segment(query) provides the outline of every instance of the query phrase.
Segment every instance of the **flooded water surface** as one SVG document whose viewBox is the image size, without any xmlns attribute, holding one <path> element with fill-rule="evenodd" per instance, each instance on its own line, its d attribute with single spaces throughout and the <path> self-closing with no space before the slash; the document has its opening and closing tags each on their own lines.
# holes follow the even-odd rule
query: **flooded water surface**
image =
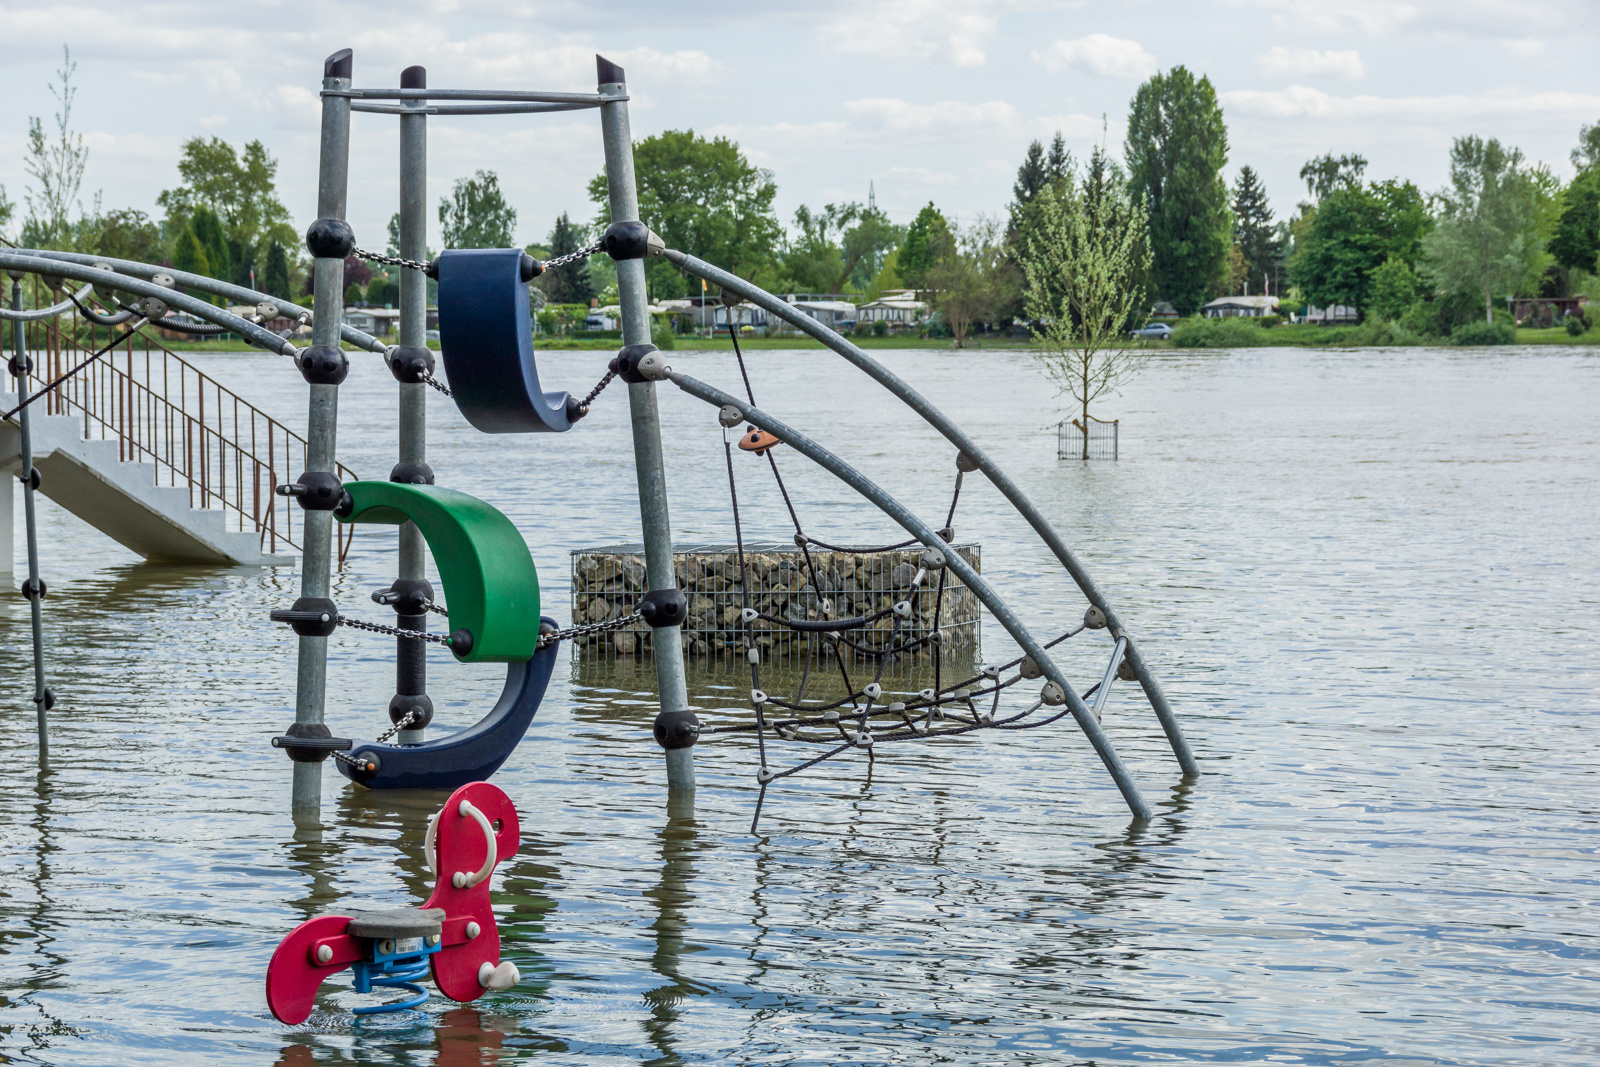
<svg viewBox="0 0 1600 1067">
<path fill-rule="evenodd" d="M 261 987 L 272 948 L 297 922 L 323 911 L 420 904 L 430 888 L 421 837 L 444 794 L 359 792 L 326 765 L 321 827 L 291 824 L 288 761 L 267 742 L 293 720 L 295 641 L 266 615 L 298 595 L 296 568 L 195 570 L 146 564 L 51 504 L 42 513 L 54 763 L 36 772 L 26 602 L 14 594 L 0 608 L 0 1062 L 61 1065 L 322 1064 L 1026 1063 L 1593 1064 L 1600 1061 L 1600 756 L 1597 752 L 1600 596 L 1600 359 L 1577 349 L 1165 352 L 1098 415 L 1121 420 L 1117 463 L 1056 460 L 1057 402 L 1024 352 L 886 352 L 883 357 L 982 441 L 1062 530 L 1139 637 L 1192 741 L 1204 773 L 1184 781 L 1137 686 L 1119 684 L 1105 707 L 1105 727 L 1158 816 L 1138 825 L 1072 721 L 842 757 L 774 785 L 754 836 L 756 751 L 744 736 L 702 741 L 694 803 L 667 805 L 649 665 L 562 660 L 529 735 L 495 779 L 522 813 L 522 850 L 494 875 L 496 915 L 523 982 L 460 1007 L 436 995 L 425 1009 L 357 1021 L 347 976 L 332 979 L 306 1025 L 285 1028 L 268 1015 Z M 542 573 L 546 614 L 570 618 L 569 552 L 639 538 L 626 395 L 615 384 L 569 435 L 481 436 L 440 396 L 430 398 L 430 456 L 439 483 L 485 498 L 517 522 Z M 750 354 L 756 401 L 854 462 L 937 527 L 949 503 L 955 452 L 885 392 L 829 354 L 813 350 Z M 1037 633 L 1053 637 L 1082 617 L 1084 599 L 992 487 L 970 479 L 954 519 L 958 538 L 982 545 L 983 571 Z M 733 539 L 722 434 L 711 407 L 660 386 L 674 534 L 683 543 Z M 330 641 L 328 721 L 337 735 L 374 737 L 394 682 L 390 640 L 343 628 Z M 394 461 L 394 382 L 376 358 L 357 355 L 340 400 L 340 458 L 365 477 L 384 478 Z M 905 536 L 839 484 L 780 447 L 784 477 L 807 532 L 834 543 L 895 541 Z M 306 387 L 286 360 L 251 354 L 198 362 L 279 419 L 303 427 Z M 499 694 L 501 667 L 457 665 L 436 648 L 428 680 L 444 726 L 470 725 Z M 362 527 L 332 595 L 348 614 L 383 621 L 367 595 L 394 577 L 393 529 Z M 735 454 L 745 535 L 780 542 L 794 530 L 762 462 Z M 749 722 L 747 673 L 715 661 L 690 671 L 691 700 L 711 724 Z M 1110 647 L 1102 632 L 1065 643 L 1061 661 L 1081 690 L 1098 680 Z M 548 376 L 581 393 L 604 371 L 604 352 L 542 356 Z M 672 364 L 731 392 L 740 388 L 731 354 L 673 352 Z M 984 661 L 1009 659 L 1013 648 L 992 618 L 982 631 Z"/>
</svg>

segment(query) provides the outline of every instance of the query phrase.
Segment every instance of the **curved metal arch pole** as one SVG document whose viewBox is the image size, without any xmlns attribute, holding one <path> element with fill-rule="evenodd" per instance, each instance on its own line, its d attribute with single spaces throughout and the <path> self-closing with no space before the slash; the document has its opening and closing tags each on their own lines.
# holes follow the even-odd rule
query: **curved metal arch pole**
<svg viewBox="0 0 1600 1067">
<path fill-rule="evenodd" d="M 49 260 L 7 251 L 0 251 L 0 268 L 38 274 L 56 275 L 116 289 L 142 297 L 154 297 L 173 307 L 238 333 L 255 346 L 283 355 L 295 356 L 298 351 L 291 342 L 260 326 L 199 299 L 161 285 L 63 261 Z"/>
<path fill-rule="evenodd" d="M 1127 657 L 1185 775 L 1196 775 L 1200 771 L 1179 723 L 1158 682 L 1132 638 L 1088 572 L 1061 537 L 1015 483 L 1009 478 L 965 432 L 907 383 L 836 332 L 747 281 L 695 257 L 668 248 L 664 254 L 668 260 L 689 273 L 720 286 L 765 309 L 827 346 L 873 378 L 915 411 L 975 463 L 1038 534 L 1075 581 L 1090 603 L 1102 611 L 1114 636 L 1129 636 Z"/>
<path fill-rule="evenodd" d="M 1148 820 L 1153 814 L 1094 715 L 1043 648 L 989 584 L 929 526 L 859 471 L 798 431 L 741 400 L 670 368 L 666 377 L 685 392 L 717 407 L 732 406 L 739 410 L 743 419 L 770 433 L 845 482 L 920 541 L 945 553 L 947 565 L 991 612 L 1028 656 L 1033 658 L 1048 679 L 1062 688 L 1075 721 L 1091 742 L 1135 817 Z"/>
<path fill-rule="evenodd" d="M 73 308 L 74 304 L 72 299 L 65 300 L 47 308 L 28 310 L 20 310 L 20 297 L 14 294 L 14 303 L 19 304 L 16 309 L 0 307 L 0 320 L 18 322 L 33 322 L 55 318 Z M 93 285 L 86 285 L 76 294 L 75 299 L 81 301 L 93 292 Z"/>
<path fill-rule="evenodd" d="M 91 265 L 102 263 L 109 265 L 118 273 L 148 279 L 159 273 L 171 276 L 179 286 L 251 304 L 271 302 L 289 317 L 307 316 L 307 321 L 314 322 L 314 311 L 284 299 L 215 279 L 158 265 L 75 253 L 46 250 L 18 249 L 19 253 L 44 258 Z M 378 354 L 386 354 L 390 347 L 371 335 L 341 322 L 341 339 L 345 342 Z"/>
</svg>

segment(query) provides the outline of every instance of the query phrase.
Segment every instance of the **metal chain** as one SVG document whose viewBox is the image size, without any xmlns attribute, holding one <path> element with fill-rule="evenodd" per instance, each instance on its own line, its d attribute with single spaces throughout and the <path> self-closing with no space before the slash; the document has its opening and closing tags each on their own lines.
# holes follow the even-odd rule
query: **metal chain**
<svg viewBox="0 0 1600 1067">
<path fill-rule="evenodd" d="M 448 610 L 446 607 L 430 602 L 425 605 L 428 611 L 441 615 L 448 616 Z"/>
<path fill-rule="evenodd" d="M 555 630 L 541 634 L 538 640 L 538 648 L 544 648 L 556 642 L 621 628 L 629 624 L 639 617 L 640 613 L 636 610 L 615 619 L 600 623 L 581 625 L 562 630 Z"/>
<path fill-rule="evenodd" d="M 543 262 L 541 266 L 543 271 L 547 271 L 567 265 L 584 259 L 603 250 L 603 246 L 600 242 L 593 245 Z"/>
<path fill-rule="evenodd" d="M 453 396 L 452 390 L 446 385 L 440 382 L 427 372 L 424 372 L 421 378 L 422 382 L 429 385 L 447 397 Z"/>
<path fill-rule="evenodd" d="M 359 248 L 354 248 L 351 254 L 368 261 L 397 266 L 427 272 L 433 267 L 430 262 L 410 260 L 399 257 L 369 251 Z"/>
<path fill-rule="evenodd" d="M 400 720 L 396 722 L 387 730 L 376 738 L 374 743 L 385 743 L 392 737 L 409 726 L 420 717 L 414 709 L 405 714 Z"/>
<path fill-rule="evenodd" d="M 423 631 L 407 630 L 358 620 L 339 615 L 337 619 L 337 624 L 357 629 L 397 637 L 426 641 L 448 646 L 450 641 L 447 636 L 428 633 Z"/>
<path fill-rule="evenodd" d="M 608 370 L 585 398 L 580 405 L 583 410 L 587 411 L 592 403 L 605 389 L 618 373 L 614 370 Z"/>
</svg>

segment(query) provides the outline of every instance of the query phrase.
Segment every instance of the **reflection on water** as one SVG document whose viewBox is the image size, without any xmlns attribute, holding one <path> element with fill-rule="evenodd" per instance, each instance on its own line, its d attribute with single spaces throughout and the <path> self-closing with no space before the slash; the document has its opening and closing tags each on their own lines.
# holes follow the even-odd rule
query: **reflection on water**
<svg viewBox="0 0 1600 1067">
<path fill-rule="evenodd" d="M 362 792 L 326 768 L 320 826 L 290 825 L 287 761 L 266 742 L 292 719 L 294 639 L 264 617 L 298 592 L 293 570 L 196 570 L 143 565 L 54 507 L 43 510 L 54 769 L 34 775 L 26 601 L 0 599 L 0 763 L 0 1012 L 0 1061 L 60 1065 L 573 1063 L 1232 1062 L 1584 1065 L 1600 1060 L 1594 1020 L 1596 814 L 1600 650 L 1595 639 L 1600 362 L 1585 352 L 1283 352 L 1164 355 L 1120 400 L 1122 461 L 1088 465 L 1055 461 L 1051 404 L 1025 355 L 981 352 L 887 354 L 994 451 L 1063 529 L 1133 624 L 1194 741 L 1205 774 L 1184 782 L 1136 686 L 1113 689 L 1105 726 L 1158 815 L 1137 828 L 1072 724 L 854 753 L 781 781 L 753 838 L 755 739 L 724 734 L 699 745 L 693 808 L 666 804 L 649 662 L 575 663 L 559 672 L 526 740 L 495 778 L 522 812 L 523 845 L 493 882 L 505 953 L 525 976 L 517 989 L 357 1022 L 346 977 L 329 982 L 309 1023 L 287 1030 L 268 1017 L 259 988 L 273 946 L 304 917 L 361 905 L 418 905 L 430 890 L 420 840 L 444 793 Z M 569 550 L 638 538 L 625 405 L 602 401 L 573 435 L 480 436 L 435 398 L 429 452 L 440 482 L 492 501 L 522 528 L 546 579 L 545 612 L 564 619 Z M 752 355 L 756 394 L 930 515 L 946 504 L 953 453 L 851 372 L 821 375 L 818 352 Z M 957 535 L 983 545 L 984 572 L 1039 634 L 1060 633 L 1081 618 L 1082 602 L 992 489 L 967 483 Z M 675 528 L 683 542 L 730 539 L 721 435 L 712 411 L 664 389 L 661 396 Z M 343 630 L 331 640 L 328 720 L 338 734 L 369 738 L 383 728 L 393 676 L 391 641 Z M 356 368 L 343 390 L 341 456 L 368 473 L 392 466 L 393 379 Z M 818 538 L 885 542 L 896 533 L 834 485 L 790 460 L 783 473 Z M 504 671 L 435 654 L 429 676 L 444 727 L 476 722 L 500 692 Z M 304 411 L 304 390 L 270 357 L 209 358 L 208 368 L 281 417 Z M 363 530 L 332 594 L 354 614 L 393 576 L 393 531 Z M 690 673 L 691 700 L 708 723 L 749 721 L 747 668 L 725 663 Z M 789 517 L 771 485 L 740 472 L 740 507 L 749 537 L 784 538 Z M 1096 681 L 1109 648 L 1097 638 L 1061 646 L 1070 678 Z M 730 356 L 680 351 L 673 363 L 722 386 L 738 380 Z M 594 381 L 606 353 L 543 356 L 554 380 Z M 812 668 L 807 698 L 843 694 L 838 677 Z M 793 694 L 800 677 L 763 665 L 762 688 Z M 985 658 L 1010 658 L 1003 632 L 987 627 Z M 884 686 L 899 694 L 931 683 L 891 670 Z"/>
</svg>

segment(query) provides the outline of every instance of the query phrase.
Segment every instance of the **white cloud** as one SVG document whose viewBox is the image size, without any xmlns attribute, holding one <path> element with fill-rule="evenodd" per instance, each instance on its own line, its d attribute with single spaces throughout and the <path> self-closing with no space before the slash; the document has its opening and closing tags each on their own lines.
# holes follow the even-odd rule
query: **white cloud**
<svg viewBox="0 0 1600 1067">
<path fill-rule="evenodd" d="M 1571 13 L 1554 0 L 1342 0 L 1334 5 L 1321 0 L 1223 0 L 1228 6 L 1273 12 L 1272 24 L 1276 29 L 1303 37 L 1308 34 L 1354 32 L 1370 38 L 1386 38 L 1413 33 L 1449 36 L 1502 37 L 1507 25 L 1564 25 L 1571 22 Z"/>
<path fill-rule="evenodd" d="M 1313 77 L 1323 76 L 1350 79 L 1359 79 L 1366 73 L 1359 54 L 1356 50 L 1326 51 L 1302 48 L 1291 48 L 1279 45 L 1256 57 L 1263 75 L 1276 78 Z"/>
<path fill-rule="evenodd" d="M 844 111 L 865 123 L 897 132 L 946 132 L 961 129 L 1008 125 L 1015 121 L 1018 110 L 1011 104 L 1002 100 L 977 104 L 949 101 L 932 104 L 914 104 L 894 98 L 870 98 L 845 103 Z"/>
<path fill-rule="evenodd" d="M 1503 115 L 1569 115 L 1579 119 L 1600 112 L 1600 95 L 1561 91 L 1537 92 L 1502 90 L 1472 96 L 1462 95 L 1387 97 L 1364 95 L 1341 97 L 1310 87 L 1296 85 L 1274 91 L 1242 90 L 1220 93 L 1220 98 L 1226 109 L 1247 115 L 1269 118 L 1359 119 L 1425 123 L 1429 125 Z"/>
<path fill-rule="evenodd" d="M 1501 42 L 1506 51 L 1519 58 L 1530 59 L 1538 55 L 1544 51 L 1545 43 L 1542 39 L 1531 37 L 1519 39 L 1506 39 Z"/>
<path fill-rule="evenodd" d="M 1073 40 L 1057 40 L 1045 50 L 1031 52 L 1029 56 L 1053 72 L 1076 67 L 1097 75 L 1135 79 L 1148 77 L 1157 71 L 1156 58 L 1135 41 L 1097 33 Z"/>
<path fill-rule="evenodd" d="M 889 0 L 856 8 L 824 24 L 820 32 L 823 43 L 850 53 L 928 58 L 945 55 L 960 67 L 982 66 L 988 58 L 983 45 L 994 34 L 998 19 L 965 0 Z M 989 4 L 990 10 L 1001 5 Z"/>
<path fill-rule="evenodd" d="M 211 129 L 219 128 L 226 125 L 229 117 L 225 114 L 215 114 L 217 115 L 202 116 L 196 121 L 202 128 Z"/>
</svg>

